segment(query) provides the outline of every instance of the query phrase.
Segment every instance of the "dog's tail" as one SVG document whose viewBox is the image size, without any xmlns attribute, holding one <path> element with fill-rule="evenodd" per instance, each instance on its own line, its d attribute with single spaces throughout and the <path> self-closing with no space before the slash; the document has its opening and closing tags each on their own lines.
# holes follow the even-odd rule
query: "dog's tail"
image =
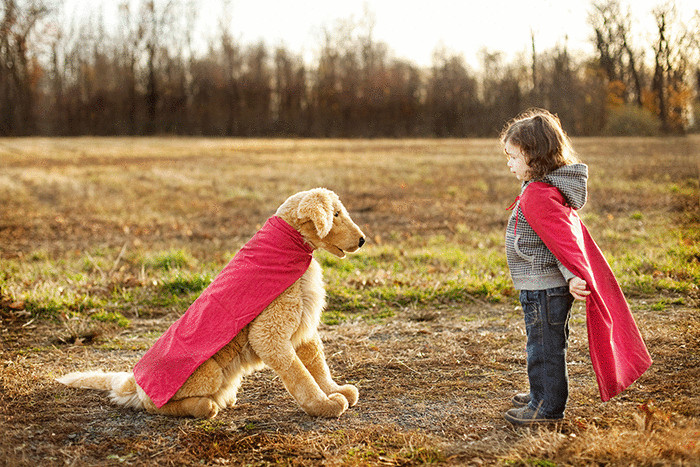
<svg viewBox="0 0 700 467">
<path fill-rule="evenodd" d="M 76 372 L 68 374 L 56 379 L 56 381 L 71 387 L 109 391 L 110 398 L 115 404 L 129 407 L 137 409 L 143 408 L 143 404 L 139 397 L 136 383 L 132 372 L 112 372 L 106 373 L 102 371 L 90 371 L 88 372 Z"/>
</svg>

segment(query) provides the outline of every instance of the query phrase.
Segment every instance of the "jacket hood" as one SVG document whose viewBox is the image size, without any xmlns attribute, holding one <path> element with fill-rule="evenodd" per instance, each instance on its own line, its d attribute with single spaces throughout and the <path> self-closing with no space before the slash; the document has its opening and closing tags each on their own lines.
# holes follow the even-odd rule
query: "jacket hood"
<svg viewBox="0 0 700 467">
<path fill-rule="evenodd" d="M 585 204 L 587 199 L 587 187 L 588 169 L 587 165 L 580 163 L 576 163 L 560 167 L 553 171 L 538 181 L 549 184 L 557 188 L 562 194 L 570 206 L 577 210 L 582 208 Z"/>
</svg>

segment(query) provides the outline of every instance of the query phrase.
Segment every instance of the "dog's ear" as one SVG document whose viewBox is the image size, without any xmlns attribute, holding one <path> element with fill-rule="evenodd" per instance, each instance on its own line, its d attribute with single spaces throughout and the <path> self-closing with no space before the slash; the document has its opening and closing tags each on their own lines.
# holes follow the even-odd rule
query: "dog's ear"
<svg viewBox="0 0 700 467">
<path fill-rule="evenodd" d="M 318 188 L 308 191 L 302 198 L 299 203 L 297 210 L 297 216 L 301 219 L 308 219 L 312 221 L 320 238 L 324 238 L 330 231 L 333 225 L 334 211 L 334 193 L 326 189 Z"/>
</svg>

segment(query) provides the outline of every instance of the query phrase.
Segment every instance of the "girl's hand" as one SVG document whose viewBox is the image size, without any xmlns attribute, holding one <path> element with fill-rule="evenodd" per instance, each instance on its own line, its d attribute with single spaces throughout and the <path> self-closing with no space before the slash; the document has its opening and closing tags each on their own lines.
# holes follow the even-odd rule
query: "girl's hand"
<svg viewBox="0 0 700 467">
<path fill-rule="evenodd" d="M 582 279 L 578 277 L 573 277 L 569 282 L 569 292 L 573 295 L 575 299 L 581 300 L 585 300 L 586 296 L 592 293 L 586 289 L 587 283 Z"/>
</svg>

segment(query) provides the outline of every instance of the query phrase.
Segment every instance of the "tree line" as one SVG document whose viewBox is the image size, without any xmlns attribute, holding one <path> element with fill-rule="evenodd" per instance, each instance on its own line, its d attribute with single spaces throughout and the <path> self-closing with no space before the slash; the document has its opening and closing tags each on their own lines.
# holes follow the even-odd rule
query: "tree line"
<svg viewBox="0 0 700 467">
<path fill-rule="evenodd" d="M 665 2 L 653 11 L 657 34 L 650 44 L 636 44 L 631 16 L 619 0 L 593 0 L 587 20 L 596 52 L 594 56 L 572 56 L 564 40 L 552 49 L 539 51 L 533 34 L 530 53 L 506 62 L 504 53 L 481 49 L 479 71 L 472 70 L 461 55 L 437 47 L 430 67 L 425 68 L 392 56 L 389 46 L 373 38 L 374 21 L 371 15 L 324 28 L 314 63 L 307 63 L 284 47 L 238 43 L 230 26 L 231 1 L 222 0 L 221 19 L 204 52 L 194 47 L 196 11 L 194 0 L 140 0 L 121 3 L 110 28 L 102 16 L 90 16 L 70 22 L 58 21 L 61 0 L 1 0 L 0 21 L 0 135 L 151 135 L 156 134 L 259 137 L 278 136 L 321 137 L 455 137 L 494 136 L 506 120 L 530 106 L 546 107 L 556 113 L 572 135 L 681 133 L 694 130 L 694 116 L 700 117 L 700 13 L 691 18 L 679 18 L 672 3 Z"/>
</svg>

